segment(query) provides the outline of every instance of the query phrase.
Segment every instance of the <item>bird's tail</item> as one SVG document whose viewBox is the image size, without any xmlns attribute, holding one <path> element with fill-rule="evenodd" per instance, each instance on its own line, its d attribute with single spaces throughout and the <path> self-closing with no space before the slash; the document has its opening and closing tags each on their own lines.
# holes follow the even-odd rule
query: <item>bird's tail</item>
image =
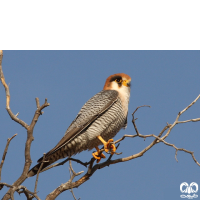
<svg viewBox="0 0 200 200">
<path fill-rule="evenodd" d="M 28 177 L 32 177 L 32 176 L 36 175 L 42 163 L 41 161 L 40 163 L 39 163 L 36 165 L 30 170 L 29 171 L 27 175 Z M 44 162 L 41 169 L 40 168 L 40 172 L 45 168 L 51 164 L 53 163 L 51 162 Z"/>
<path fill-rule="evenodd" d="M 42 157 L 38 160 L 38 164 L 33 167 L 28 173 L 27 175 L 28 177 L 32 177 L 32 176 L 36 175 L 42 163 L 43 162 L 43 164 L 40 170 L 41 173 L 42 171 L 42 170 L 50 165 L 59 159 L 65 158 L 66 156 L 70 156 L 70 152 L 68 152 L 60 151 L 63 149 L 59 149 L 59 150 L 53 153 L 52 154 L 48 152 L 45 156 L 44 162 Z"/>
</svg>

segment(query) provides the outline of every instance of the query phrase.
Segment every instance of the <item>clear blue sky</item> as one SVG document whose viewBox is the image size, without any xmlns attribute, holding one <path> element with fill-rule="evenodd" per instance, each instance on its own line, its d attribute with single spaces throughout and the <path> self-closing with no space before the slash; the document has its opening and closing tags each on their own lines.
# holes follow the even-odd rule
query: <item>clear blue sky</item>
<svg viewBox="0 0 200 200">
<path fill-rule="evenodd" d="M 152 108 L 141 108 L 136 115 L 139 132 L 143 134 L 158 134 L 167 123 L 173 123 L 178 113 L 195 99 L 200 92 L 200 51 L 4 51 L 3 64 L 4 75 L 10 86 L 11 100 L 11 108 L 14 113 L 20 112 L 19 118 L 30 124 L 36 108 L 35 97 L 39 97 L 41 105 L 46 97 L 51 106 L 45 108 L 44 113 L 39 119 L 34 130 L 34 140 L 31 147 L 32 167 L 36 164 L 38 158 L 55 146 L 62 137 L 70 124 L 84 103 L 95 94 L 102 90 L 105 81 L 108 76 L 115 73 L 126 73 L 132 77 L 131 97 L 129 107 L 128 126 L 126 130 L 121 130 L 114 139 L 118 139 L 125 134 L 135 134 L 131 119 L 131 114 L 137 106 L 147 104 Z M 114 199 L 118 200 L 125 199 L 137 199 L 142 200 L 161 199 L 165 200 L 172 199 L 180 199 L 181 193 L 179 187 L 182 182 L 197 182 L 200 186 L 200 168 L 193 160 L 190 154 L 178 152 L 178 164 L 175 159 L 175 149 L 160 143 L 151 149 L 141 157 L 125 163 L 116 164 L 97 171 L 89 180 L 74 191 L 76 198 L 101 200 Z M 5 93 L 2 84 L 0 84 L 0 125 L 1 129 L 0 150 L 0 157 L 3 153 L 7 139 L 16 133 L 19 134 L 11 141 L 2 172 L 2 181 L 11 184 L 20 176 L 23 169 L 24 159 L 24 149 L 26 138 L 26 132 L 24 128 L 10 119 L 5 109 Z M 200 122 L 177 125 L 166 140 L 180 148 L 184 148 L 195 152 L 196 159 L 200 162 Z M 69 180 L 68 162 L 64 165 L 40 174 L 38 186 L 38 196 L 42 199 L 62 183 Z M 124 157 L 137 153 L 150 144 L 152 139 L 133 138 L 124 140 L 121 144 L 118 151 L 124 154 L 113 158 Z M 185 120 L 200 117 L 200 100 L 193 107 L 181 116 L 180 120 Z M 23 183 L 29 190 L 34 191 L 35 177 L 31 177 Z M 86 151 L 74 157 L 87 162 L 91 157 L 91 152 Z M 71 192 L 67 191 L 60 195 L 57 199 L 73 199 Z M 76 172 L 87 169 L 73 162 L 73 167 Z M 1 196 L 6 192 L 7 187 L 0 191 Z M 16 200 L 21 198 L 15 194 Z M 21 199 L 25 199 L 22 193 Z"/>
</svg>

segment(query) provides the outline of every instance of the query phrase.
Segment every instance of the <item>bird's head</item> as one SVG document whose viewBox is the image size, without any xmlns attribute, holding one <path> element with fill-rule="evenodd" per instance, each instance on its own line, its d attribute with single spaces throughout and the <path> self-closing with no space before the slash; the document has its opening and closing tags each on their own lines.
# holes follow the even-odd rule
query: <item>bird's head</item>
<svg viewBox="0 0 200 200">
<path fill-rule="evenodd" d="M 106 90 L 115 90 L 121 93 L 121 92 L 130 93 L 130 91 L 131 77 L 128 75 L 123 73 L 120 73 L 112 75 L 107 78 L 103 89 Z"/>
</svg>

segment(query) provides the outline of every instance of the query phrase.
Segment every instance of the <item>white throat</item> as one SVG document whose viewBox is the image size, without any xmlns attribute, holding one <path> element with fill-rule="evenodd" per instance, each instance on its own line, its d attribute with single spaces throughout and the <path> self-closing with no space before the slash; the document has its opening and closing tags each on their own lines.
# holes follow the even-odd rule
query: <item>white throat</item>
<svg viewBox="0 0 200 200">
<path fill-rule="evenodd" d="M 130 87 L 127 87 L 123 85 L 120 88 L 117 83 L 113 82 L 112 85 L 112 89 L 117 91 L 119 92 L 119 96 L 121 100 L 123 109 L 124 111 L 124 115 L 127 116 L 128 111 L 128 107 L 130 96 Z"/>
</svg>

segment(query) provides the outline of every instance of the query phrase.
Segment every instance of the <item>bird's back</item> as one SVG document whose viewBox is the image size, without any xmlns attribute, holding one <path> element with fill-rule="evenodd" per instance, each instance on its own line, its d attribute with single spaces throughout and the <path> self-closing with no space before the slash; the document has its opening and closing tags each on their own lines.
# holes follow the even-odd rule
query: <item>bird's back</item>
<svg viewBox="0 0 200 200">
<path fill-rule="evenodd" d="M 116 134 L 121 128 L 126 126 L 126 116 L 124 116 L 120 98 L 118 96 L 118 92 L 114 90 L 103 90 L 97 94 L 87 101 L 80 111 L 75 119 L 71 124 L 67 130 L 64 137 L 70 135 L 74 130 L 78 130 L 70 136 L 68 140 L 57 149 L 49 155 L 49 159 L 52 163 L 59 159 L 64 157 L 71 156 L 84 150 L 90 150 L 96 146 L 100 145 L 102 143 L 96 137 L 100 135 L 106 140 L 107 140 L 115 136 Z M 91 123 L 87 123 L 91 121 Z"/>
</svg>

